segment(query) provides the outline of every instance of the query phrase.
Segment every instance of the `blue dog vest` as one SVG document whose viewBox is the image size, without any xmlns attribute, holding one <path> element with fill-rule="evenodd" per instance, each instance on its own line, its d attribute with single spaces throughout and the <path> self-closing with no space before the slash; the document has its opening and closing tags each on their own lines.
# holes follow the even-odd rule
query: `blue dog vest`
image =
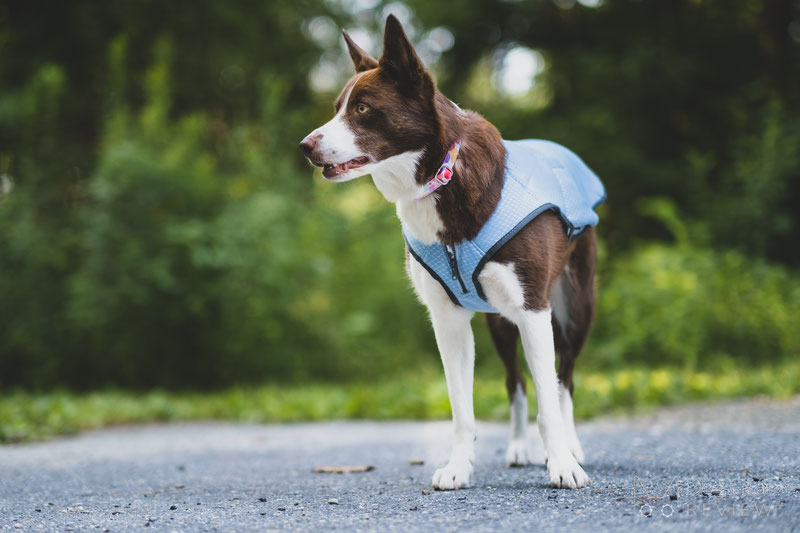
<svg viewBox="0 0 800 533">
<path fill-rule="evenodd" d="M 576 239 L 586 228 L 597 225 L 599 218 L 593 210 L 605 200 L 605 190 L 601 181 L 578 156 L 563 146 L 545 140 L 523 140 L 518 141 L 503 141 L 507 152 L 505 177 L 500 200 L 495 210 L 474 239 L 447 246 L 441 243 L 425 244 L 414 237 L 407 226 L 403 225 L 403 234 L 411 254 L 443 287 L 455 304 L 474 311 L 497 313 L 488 302 L 477 277 L 497 250 L 533 219 L 547 209 L 558 213 L 565 224 L 568 239 Z"/>
</svg>

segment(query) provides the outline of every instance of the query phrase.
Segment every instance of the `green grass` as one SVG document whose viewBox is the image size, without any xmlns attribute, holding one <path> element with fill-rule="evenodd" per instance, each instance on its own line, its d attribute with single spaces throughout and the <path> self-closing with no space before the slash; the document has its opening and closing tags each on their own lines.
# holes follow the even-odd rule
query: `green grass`
<svg viewBox="0 0 800 533">
<path fill-rule="evenodd" d="M 431 371 L 378 383 L 348 384 L 268 385 L 207 393 L 101 391 L 85 394 L 58 392 L 42 394 L 18 392 L 0 396 L 0 443 L 30 441 L 113 425 L 152 422 L 203 420 L 227 420 L 245 422 L 285 422 L 336 419 L 445 419 L 451 415 L 443 376 Z M 671 369 L 634 370 L 576 374 L 575 416 L 585 419 L 604 414 L 647 410 L 661 405 L 759 395 L 788 397 L 800 391 L 800 362 L 792 361 L 773 367 L 754 369 L 725 368 L 714 373 Z M 475 410 L 479 419 L 506 420 L 508 411 L 503 379 L 478 377 L 475 383 Z M 535 398 L 528 398 L 535 414 Z"/>
</svg>

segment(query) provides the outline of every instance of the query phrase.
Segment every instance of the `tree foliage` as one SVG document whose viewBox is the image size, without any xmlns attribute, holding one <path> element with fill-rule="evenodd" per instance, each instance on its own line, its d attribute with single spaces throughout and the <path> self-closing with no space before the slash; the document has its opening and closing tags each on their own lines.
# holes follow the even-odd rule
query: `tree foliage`
<svg viewBox="0 0 800 533">
<path fill-rule="evenodd" d="M 608 0 L 595 8 L 568 1 L 407 2 L 388 6 L 330 2 L 93 1 L 0 3 L 0 387 L 214 387 L 235 383 L 308 379 L 363 379 L 435 364 L 437 356 L 424 309 L 414 299 L 403 271 L 403 245 L 395 215 L 367 180 L 335 187 L 316 177 L 295 148 L 302 136 L 330 116 L 332 95 L 314 93 L 308 75 L 320 59 L 345 52 L 326 48 L 309 30 L 313 17 L 378 33 L 386 10 L 403 10 L 412 35 L 438 26 L 451 32 L 454 44 L 432 65 L 442 90 L 463 106 L 483 112 L 507 138 L 545 137 L 572 147 L 604 178 L 610 198 L 601 215 L 602 248 L 598 324 L 581 364 L 610 368 L 628 362 L 708 367 L 724 360 L 755 364 L 800 353 L 800 284 L 796 235 L 800 221 L 800 14 L 790 2 L 747 0 Z M 510 98 L 490 87 L 491 69 L 516 45 L 539 50 L 547 64 L 527 98 Z M 486 336 L 478 336 L 480 353 L 490 349 Z"/>
</svg>

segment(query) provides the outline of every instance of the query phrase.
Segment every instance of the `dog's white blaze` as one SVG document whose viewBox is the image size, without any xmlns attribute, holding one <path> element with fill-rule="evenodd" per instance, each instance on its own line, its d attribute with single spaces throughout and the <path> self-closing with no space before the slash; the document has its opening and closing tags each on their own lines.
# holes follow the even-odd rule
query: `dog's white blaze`
<svg viewBox="0 0 800 533">
<path fill-rule="evenodd" d="M 318 142 L 317 152 L 324 161 L 336 163 L 343 163 L 355 158 L 363 156 L 363 152 L 355 144 L 356 137 L 353 132 L 348 126 L 344 118 L 350 96 L 353 90 L 363 73 L 356 75 L 346 94 L 343 102 L 337 114 L 327 123 L 313 131 L 309 136 L 322 136 Z M 346 181 L 353 178 L 348 175 L 355 172 L 348 172 L 337 177 L 334 181 Z M 355 177 L 366 174 L 362 172 Z"/>
<path fill-rule="evenodd" d="M 561 411 L 564 422 L 567 440 L 570 449 L 578 462 L 583 464 L 585 457 L 575 427 L 573 411 L 573 403 L 571 395 L 567 389 L 559 382 L 559 394 Z"/>
<path fill-rule="evenodd" d="M 408 264 L 409 275 L 420 298 L 429 310 L 437 343 L 443 364 L 451 406 L 454 425 L 453 445 L 449 460 L 446 466 L 437 470 L 433 477 L 432 484 L 434 488 L 448 490 L 467 487 L 472 473 L 475 457 L 474 453 L 475 425 L 472 396 L 474 363 L 474 343 L 470 321 L 473 313 L 452 303 L 442 287 L 424 269 L 418 262 L 412 259 Z"/>
</svg>

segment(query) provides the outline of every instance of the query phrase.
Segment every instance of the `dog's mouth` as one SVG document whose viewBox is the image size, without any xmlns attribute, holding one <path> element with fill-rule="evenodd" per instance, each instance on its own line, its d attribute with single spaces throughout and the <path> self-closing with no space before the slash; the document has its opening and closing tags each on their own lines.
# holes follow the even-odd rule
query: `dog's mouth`
<svg viewBox="0 0 800 533">
<path fill-rule="evenodd" d="M 364 166 L 370 162 L 370 158 L 366 156 L 361 156 L 342 163 L 335 164 L 312 162 L 314 164 L 323 168 L 323 176 L 329 179 L 346 173 L 350 171 Z"/>
</svg>

